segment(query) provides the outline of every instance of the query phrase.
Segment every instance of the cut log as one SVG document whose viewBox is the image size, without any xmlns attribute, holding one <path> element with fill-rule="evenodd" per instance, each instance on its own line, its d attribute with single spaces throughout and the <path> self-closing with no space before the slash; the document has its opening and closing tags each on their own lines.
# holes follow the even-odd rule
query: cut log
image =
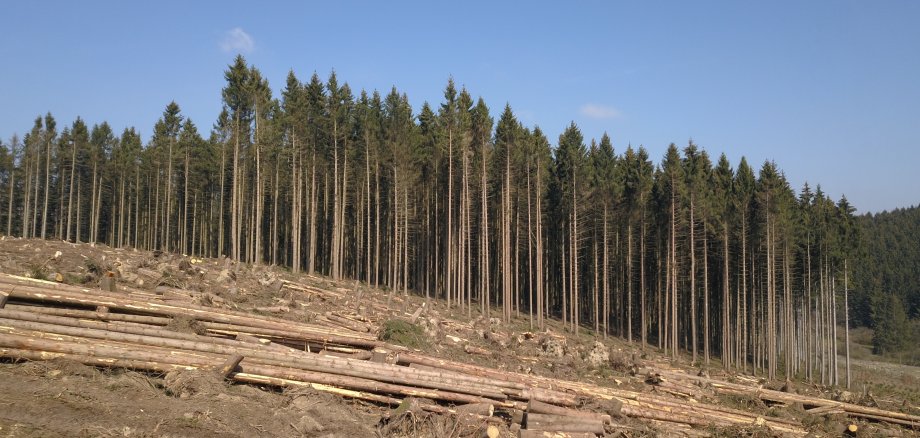
<svg viewBox="0 0 920 438">
<path fill-rule="evenodd" d="M 571 432 L 597 434 L 604 434 L 604 423 L 599 419 L 592 419 L 562 416 L 560 415 L 528 413 L 525 419 L 526 423 L 525 427 L 529 430 L 552 431 Z"/>
<path fill-rule="evenodd" d="M 528 401 L 527 410 L 528 414 L 549 414 L 574 418 L 582 418 L 590 420 L 597 420 L 606 423 L 612 423 L 612 419 L 611 415 L 585 411 L 580 411 L 573 409 L 552 405 L 535 400 Z M 619 413 L 619 408 L 616 412 Z M 621 407 L 622 403 L 618 405 Z"/>
<path fill-rule="evenodd" d="M 331 312 L 326 312 L 325 317 L 334 324 L 359 333 L 367 333 L 373 330 L 366 324 L 343 317 Z"/>
<path fill-rule="evenodd" d="M 0 292 L 0 309 L 2 309 L 6 306 L 9 296 L 9 294 L 5 292 Z"/>
<path fill-rule="evenodd" d="M 481 355 L 486 356 L 492 356 L 492 351 L 490 350 L 468 344 L 464 345 L 464 351 L 469 354 Z"/>
<path fill-rule="evenodd" d="M 128 322 L 164 326 L 170 322 L 171 318 L 166 317 L 144 316 L 109 312 L 104 315 L 99 315 L 96 311 L 73 309 L 55 308 L 33 305 L 11 304 L 6 308 L 34 313 L 44 314 L 74 318 L 96 319 L 110 321 Z"/>
<path fill-rule="evenodd" d="M 410 323 L 415 324 L 418 319 L 424 310 L 425 310 L 427 303 L 423 302 L 418 308 L 411 316 L 409 320 Z"/>
<path fill-rule="evenodd" d="M 522 429 L 518 431 L 518 438 L 596 438 L 596 434 L 592 433 L 563 432 L 555 431 L 528 430 Z"/>
<path fill-rule="evenodd" d="M 475 403 L 473 404 L 460 405 L 453 408 L 459 413 L 467 413 L 479 415 L 485 417 L 491 417 L 494 412 L 494 405 L 490 403 Z"/>
<path fill-rule="evenodd" d="M 99 282 L 100 289 L 110 292 L 116 292 L 116 282 L 114 276 L 104 275 Z"/>
<path fill-rule="evenodd" d="M 218 369 L 218 375 L 226 380 L 230 374 L 234 372 L 240 363 L 244 358 L 244 356 L 238 354 L 229 357 Z"/>
<path fill-rule="evenodd" d="M 152 280 L 157 280 L 161 278 L 162 274 L 154 270 L 146 268 L 136 268 L 136 274 L 146 277 Z"/>
<path fill-rule="evenodd" d="M 376 364 L 365 361 L 328 357 L 316 354 L 288 355 L 257 349 L 243 343 L 236 347 L 210 344 L 206 342 L 171 339 L 87 329 L 11 320 L 6 319 L 6 324 L 32 330 L 64 334 L 71 336 L 79 336 L 118 342 L 221 355 L 243 354 L 255 362 L 276 367 L 330 374 L 402 385 L 408 385 L 459 394 L 449 396 L 450 400 L 436 396 L 425 396 L 429 398 L 465 403 L 489 402 L 484 397 L 500 402 L 507 398 L 502 392 L 467 380 L 435 375 L 410 368 L 384 364 Z M 14 344 L 6 346 L 20 348 Z"/>
<path fill-rule="evenodd" d="M 291 311 L 290 307 L 282 306 L 271 306 L 267 307 L 258 307 L 254 309 L 262 312 L 273 313 L 287 313 Z"/>
</svg>

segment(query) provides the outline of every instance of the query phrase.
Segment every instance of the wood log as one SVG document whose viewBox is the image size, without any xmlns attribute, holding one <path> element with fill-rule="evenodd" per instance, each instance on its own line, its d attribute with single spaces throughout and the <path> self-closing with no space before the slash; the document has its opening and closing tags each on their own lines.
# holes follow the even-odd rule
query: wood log
<svg viewBox="0 0 920 438">
<path fill-rule="evenodd" d="M 255 310 L 257 311 L 271 313 L 287 313 L 291 311 L 290 307 L 282 306 L 270 306 L 268 307 L 256 307 Z"/>
<path fill-rule="evenodd" d="M 723 394 L 754 396 L 766 401 L 786 403 L 800 403 L 806 406 L 818 406 L 839 405 L 846 415 L 871 419 L 887 419 L 900 424 L 920 427 L 920 416 L 912 415 L 894 411 L 890 411 L 820 398 L 760 388 L 753 388 L 740 384 L 721 381 L 699 376 L 694 376 L 672 371 L 659 370 L 661 374 L 691 380 L 705 382 L 712 386 L 716 393 Z"/>
<path fill-rule="evenodd" d="M 540 414 L 527 412 L 525 420 L 526 424 L 525 427 L 529 430 L 554 431 L 599 434 L 604 434 L 604 427 L 603 422 L 599 419 L 594 419 L 571 417 L 549 414 Z"/>
<path fill-rule="evenodd" d="M 62 358 L 92 366 L 111 368 L 121 368 L 162 373 L 166 373 L 175 370 L 194 370 L 200 367 L 151 361 L 117 358 L 97 357 L 93 356 L 26 349 L 0 347 L 0 357 L 15 359 L 23 359 L 33 361 L 44 361 Z"/>
<path fill-rule="evenodd" d="M 474 346 L 470 344 L 465 344 L 463 349 L 466 353 L 487 356 L 492 356 L 492 351 L 484 348 Z"/>
<path fill-rule="evenodd" d="M 9 295 L 7 292 L 0 292 L 0 309 L 3 309 L 6 305 L 8 301 Z"/>
<path fill-rule="evenodd" d="M 139 325 L 131 325 L 124 323 L 108 323 L 75 319 L 8 309 L 1 309 L 0 314 L 0 320 L 7 319 L 78 328 L 82 328 L 105 331 L 157 337 L 198 342 L 205 342 L 232 347 L 242 345 L 237 341 L 223 338 L 207 337 L 198 335 L 167 330 L 162 328 Z M 246 346 L 256 347 L 267 350 L 279 351 L 274 348 L 265 345 L 260 342 L 246 343 Z M 48 329 L 44 326 L 39 326 L 18 324 L 17 327 Z M 296 351 L 284 346 L 275 346 L 286 352 Z M 71 335 L 79 332 L 68 330 Z"/>
<path fill-rule="evenodd" d="M 518 438 L 596 438 L 597 434 L 591 433 L 565 432 L 554 431 L 532 430 L 522 429 L 518 431 Z"/>
<path fill-rule="evenodd" d="M 511 411 L 511 420 L 512 424 L 524 425 L 523 424 L 524 422 L 525 410 L 515 409 Z"/>
<path fill-rule="evenodd" d="M 611 415 L 586 411 L 581 411 L 549 404 L 541 402 L 537 400 L 529 400 L 527 406 L 527 414 L 549 414 L 574 418 L 582 418 L 590 420 L 597 420 L 606 423 L 612 423 L 612 419 Z M 623 404 L 620 404 L 620 409 Z M 617 408 L 617 413 L 620 411 Z"/>
<path fill-rule="evenodd" d="M 372 331 L 372 328 L 368 325 L 364 323 L 357 321 L 338 315 L 333 312 L 326 312 L 325 317 L 334 323 L 341 326 L 360 333 L 366 333 Z"/>
<path fill-rule="evenodd" d="M 490 424 L 491 425 L 488 425 L 484 431 L 483 436 L 485 438 L 499 438 L 500 434 L 500 431 L 498 427 L 494 425 Z"/>
<path fill-rule="evenodd" d="M 151 280 L 157 280 L 161 278 L 162 274 L 157 271 L 146 268 L 136 268 L 136 274 L 146 277 Z"/>
<path fill-rule="evenodd" d="M 167 325 L 172 319 L 168 317 L 144 316 L 129 314 L 114 313 L 110 311 L 104 315 L 100 315 L 95 311 L 64 308 L 55 308 L 33 305 L 11 304 L 6 307 L 15 310 L 75 318 L 96 319 L 106 321 L 111 321 L 130 322 L 163 326 Z"/>
<path fill-rule="evenodd" d="M 426 302 L 423 302 L 416 310 L 411 316 L 409 320 L 410 323 L 415 324 L 418 319 L 422 313 L 426 308 L 427 304 Z"/>
<path fill-rule="evenodd" d="M 250 327 L 231 324 L 208 322 L 200 322 L 201 326 L 211 331 L 217 331 L 236 334 L 243 333 L 265 337 L 269 337 L 281 341 L 283 340 L 300 343 L 305 342 L 317 342 L 321 345 L 333 344 L 365 348 L 373 348 L 384 344 L 382 342 L 375 340 L 368 341 L 363 339 L 351 337 L 350 335 L 330 332 L 322 332 L 310 330 L 286 330 L 281 328 L 277 329 Z"/>
<path fill-rule="evenodd" d="M 43 331 L 113 341 L 210 353 L 222 355 L 242 354 L 258 362 L 273 365 L 361 378 L 366 378 L 398 384 L 404 384 L 455 392 L 504 401 L 507 397 L 501 391 L 476 383 L 474 379 L 465 379 L 458 375 L 450 376 L 428 373 L 406 367 L 315 355 L 294 355 L 269 352 L 255 348 L 250 344 L 240 343 L 236 346 L 217 345 L 203 340 L 191 341 L 115 332 L 77 327 L 60 326 L 33 322 L 4 319 L 10 325 L 31 330 Z M 465 399 L 467 403 L 474 399 Z"/>
<path fill-rule="evenodd" d="M 166 363 L 193 367 L 213 369 L 221 357 L 214 355 L 200 356 L 179 351 L 164 351 L 148 348 L 143 349 L 96 343 L 86 344 L 72 342 L 42 339 L 14 335 L 0 334 L 0 346 L 11 349 L 41 351 L 126 360 Z M 461 393 L 385 383 L 380 381 L 320 372 L 314 372 L 277 366 L 250 363 L 248 358 L 247 362 L 238 364 L 238 374 L 242 373 L 279 378 L 287 380 L 316 383 L 363 391 L 426 398 L 456 403 L 491 403 L 506 405 L 501 402 Z"/>
<path fill-rule="evenodd" d="M 494 405 L 490 403 L 474 403 L 472 404 L 459 405 L 454 408 L 454 410 L 459 413 L 469 413 L 474 414 L 485 417 L 491 417 L 494 413 Z"/>
<path fill-rule="evenodd" d="M 238 354 L 230 356 L 217 370 L 219 376 L 225 379 L 232 373 L 234 372 L 240 363 L 245 357 L 241 355 Z"/>
<path fill-rule="evenodd" d="M 114 276 L 104 275 L 99 282 L 100 289 L 110 292 L 116 292 L 116 282 Z"/>
<path fill-rule="evenodd" d="M 269 316 L 254 315 L 246 312 L 216 308 L 186 303 L 181 306 L 150 302 L 79 287 L 6 274 L 0 274 L 0 285 L 17 285 L 15 296 L 28 300 L 60 302 L 67 304 L 77 304 L 86 303 L 92 307 L 99 305 L 108 305 L 114 309 L 121 307 L 133 312 L 148 312 L 170 316 L 189 316 L 199 320 L 232 323 L 249 326 L 270 328 L 307 326 L 304 324 Z M 365 336 L 366 339 L 373 339 L 373 336 Z"/>
<path fill-rule="evenodd" d="M 542 381 L 534 375 L 528 380 L 528 376 L 518 375 L 477 366 L 422 356 L 414 353 L 400 352 L 397 357 L 397 363 L 404 364 L 418 364 L 449 371 L 482 377 L 490 380 L 492 384 L 515 389 L 526 390 L 524 397 L 562 406 L 575 406 L 578 398 L 573 394 L 542 388 L 534 387 Z"/>
<path fill-rule="evenodd" d="M 323 342 L 343 343 L 370 348 L 384 344 L 374 338 L 350 332 L 346 335 L 333 332 L 326 328 L 308 325 L 267 317 L 257 317 L 225 309 L 216 309 L 186 304 L 181 306 L 170 304 L 150 302 L 121 297 L 94 296 L 80 292 L 69 290 L 49 292 L 48 290 L 27 285 L 18 287 L 10 297 L 30 301 L 40 301 L 94 307 L 102 305 L 115 309 L 136 313 L 145 313 L 149 315 L 192 318 L 197 320 L 227 324 L 228 328 L 251 327 L 280 334 L 288 333 L 291 337 L 307 337 Z M 0 274 L 0 280 L 4 279 L 4 274 Z"/>
<path fill-rule="evenodd" d="M 848 436 L 857 436 L 858 428 L 859 427 L 855 424 L 848 424 L 845 430 L 845 435 Z"/>
</svg>

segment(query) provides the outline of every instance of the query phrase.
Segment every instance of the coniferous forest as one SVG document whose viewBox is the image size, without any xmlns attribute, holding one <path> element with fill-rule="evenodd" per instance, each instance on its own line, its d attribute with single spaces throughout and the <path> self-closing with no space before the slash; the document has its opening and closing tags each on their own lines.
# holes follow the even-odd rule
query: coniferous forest
<svg viewBox="0 0 920 438">
<path fill-rule="evenodd" d="M 670 145 L 662 158 L 652 158 L 643 147 L 614 147 L 609 136 L 587 140 L 573 122 L 557 140 L 519 122 L 510 106 L 492 108 L 449 79 L 440 102 L 423 105 L 416 115 L 407 96 L 395 88 L 384 94 L 353 90 L 334 75 L 303 80 L 291 72 L 279 96 L 275 96 L 261 72 L 240 57 L 226 69 L 222 111 L 210 129 L 192 123 L 174 101 L 166 106 L 146 145 L 134 127 L 117 134 L 105 121 L 91 126 L 79 118 L 64 126 L 50 114 L 37 118 L 28 133 L 3 143 L 0 154 L 0 233 L 13 236 L 91 242 L 286 266 L 292 270 L 353 279 L 397 293 L 414 293 L 441 299 L 469 315 L 493 312 L 506 320 L 519 315 L 540 329 L 547 318 L 558 318 L 571 330 L 618 336 L 705 364 L 711 363 L 768 376 L 794 376 L 824 383 L 844 383 L 837 363 L 839 330 L 857 324 L 877 327 L 879 352 L 897 350 L 908 339 L 910 319 L 920 317 L 917 241 L 920 225 L 917 208 L 858 218 L 846 198 L 831 199 L 817 186 L 792 187 L 775 163 L 729 162 L 725 155 L 713 156 L 697 144 Z"/>
</svg>

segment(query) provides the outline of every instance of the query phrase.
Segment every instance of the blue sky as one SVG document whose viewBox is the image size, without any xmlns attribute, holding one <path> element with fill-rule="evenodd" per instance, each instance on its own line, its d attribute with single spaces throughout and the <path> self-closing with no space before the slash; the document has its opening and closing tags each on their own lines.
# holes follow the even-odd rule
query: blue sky
<svg viewBox="0 0 920 438">
<path fill-rule="evenodd" d="M 207 132 L 219 112 L 223 73 L 238 51 L 263 72 L 277 94 L 291 68 L 304 81 L 315 71 L 325 79 L 332 69 L 355 89 L 388 91 L 395 84 L 418 109 L 424 100 L 437 104 L 449 75 L 487 102 L 496 116 L 507 101 L 524 124 L 540 126 L 553 140 L 573 120 L 589 139 L 608 131 L 620 153 L 628 144 L 645 146 L 657 162 L 670 142 L 683 146 L 691 138 L 715 157 L 724 151 L 735 165 L 743 154 L 757 167 L 766 159 L 775 160 L 797 191 L 805 181 L 818 184 L 835 199 L 845 194 L 861 213 L 920 204 L 920 94 L 920 1 L 670 2 L 211 2 L 4 2 L 0 51 L 0 138 L 29 131 L 35 116 L 51 110 L 61 127 L 79 115 L 92 124 L 106 120 L 117 130 L 134 125 L 147 137 L 168 102 L 176 99 L 185 114 Z"/>
</svg>

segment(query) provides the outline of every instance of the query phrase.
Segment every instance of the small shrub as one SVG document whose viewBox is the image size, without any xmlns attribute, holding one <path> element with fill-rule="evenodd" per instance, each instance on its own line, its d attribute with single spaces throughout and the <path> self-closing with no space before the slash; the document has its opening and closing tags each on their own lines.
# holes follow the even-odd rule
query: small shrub
<svg viewBox="0 0 920 438">
<path fill-rule="evenodd" d="M 425 335 L 422 328 L 405 320 L 399 319 L 392 319 L 385 322 L 382 327 L 379 337 L 380 340 L 394 343 L 412 348 L 421 349 L 428 345 Z"/>
</svg>

